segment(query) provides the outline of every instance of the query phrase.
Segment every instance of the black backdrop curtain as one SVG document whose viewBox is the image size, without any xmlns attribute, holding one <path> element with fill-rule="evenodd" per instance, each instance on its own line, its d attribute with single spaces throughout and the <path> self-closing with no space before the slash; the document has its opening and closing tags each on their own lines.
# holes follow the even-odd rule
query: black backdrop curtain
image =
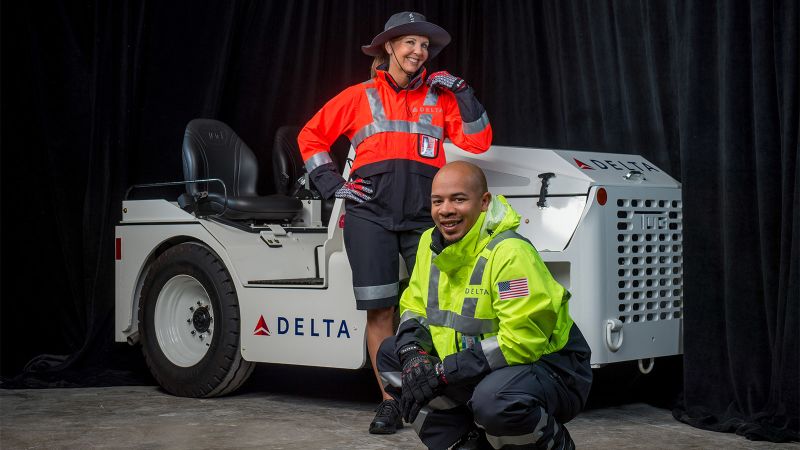
<svg viewBox="0 0 800 450">
<path fill-rule="evenodd" d="M 490 114 L 497 144 L 642 154 L 682 181 L 684 197 L 684 393 L 674 415 L 681 420 L 702 428 L 739 433 L 753 439 L 785 440 L 798 438 L 798 359 L 800 283 L 800 165 L 798 161 L 798 2 L 548 1 L 288 1 L 164 2 L 144 1 L 2 2 L 2 373 L 6 377 L 20 373 L 25 362 L 37 354 L 64 355 L 34 358 L 24 374 L 3 385 L 104 384 L 120 358 L 128 365 L 139 357 L 113 346 L 113 227 L 119 221 L 122 192 L 132 183 L 179 179 L 182 130 L 190 118 L 209 117 L 227 122 L 258 153 L 262 174 L 271 174 L 269 157 L 274 131 L 283 124 L 302 124 L 329 98 L 348 85 L 367 79 L 370 60 L 359 52 L 393 12 L 416 9 L 451 32 L 455 40 L 430 66 L 462 75 L 473 85 Z M 258 183 L 263 194 L 273 189 L 266 175 Z"/>
</svg>

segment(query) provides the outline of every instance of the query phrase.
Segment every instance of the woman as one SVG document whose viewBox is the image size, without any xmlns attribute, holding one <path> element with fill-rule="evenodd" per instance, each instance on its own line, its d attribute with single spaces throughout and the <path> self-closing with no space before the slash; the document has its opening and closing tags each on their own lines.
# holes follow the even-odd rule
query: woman
<svg viewBox="0 0 800 450">
<path fill-rule="evenodd" d="M 327 103 L 305 126 L 298 136 L 298 144 L 312 181 L 325 198 L 335 197 L 345 199 L 346 205 L 344 240 L 353 275 L 353 283 L 357 309 L 367 310 L 366 338 L 370 359 L 380 386 L 381 380 L 375 367 L 376 353 L 382 341 L 393 333 L 394 309 L 398 303 L 400 290 L 398 253 L 402 254 L 409 274 L 413 269 L 417 245 L 421 232 L 433 225 L 430 214 L 431 179 L 446 160 L 441 144 L 446 137 L 462 149 L 475 153 L 485 152 L 491 144 L 492 132 L 485 110 L 463 79 L 442 71 L 427 76 L 424 63 L 438 54 L 452 40 L 447 32 L 415 11 L 393 14 L 386 23 L 384 30 L 361 50 L 374 58 L 371 80 L 347 88 Z M 402 425 L 397 402 L 382 390 L 383 400 L 370 427 L 372 434 L 391 434 Z M 344 180 L 333 163 L 329 151 L 330 146 L 342 133 L 348 137 L 356 151 L 349 181 Z"/>
</svg>

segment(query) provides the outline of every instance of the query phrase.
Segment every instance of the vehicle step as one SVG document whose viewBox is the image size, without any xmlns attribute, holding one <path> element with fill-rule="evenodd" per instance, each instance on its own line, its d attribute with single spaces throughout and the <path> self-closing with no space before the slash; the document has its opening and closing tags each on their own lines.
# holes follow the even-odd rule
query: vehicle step
<svg viewBox="0 0 800 450">
<path fill-rule="evenodd" d="M 324 285 L 324 278 L 297 278 L 295 279 L 285 279 L 263 280 L 253 280 L 248 282 L 248 284 L 263 285 Z"/>
</svg>

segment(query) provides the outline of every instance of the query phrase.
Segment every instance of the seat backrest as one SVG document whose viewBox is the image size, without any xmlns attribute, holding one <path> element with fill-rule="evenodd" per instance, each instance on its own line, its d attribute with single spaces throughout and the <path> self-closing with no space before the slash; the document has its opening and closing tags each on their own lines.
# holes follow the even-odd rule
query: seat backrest
<svg viewBox="0 0 800 450">
<path fill-rule="evenodd" d="M 272 155 L 274 182 L 276 193 L 285 195 L 289 195 L 292 191 L 295 183 L 305 172 L 303 162 L 297 142 L 297 137 L 301 128 L 298 126 L 282 126 L 276 131 L 273 148 Z"/>
<path fill-rule="evenodd" d="M 208 178 L 218 178 L 224 180 L 229 196 L 257 196 L 256 186 L 258 174 L 258 163 L 253 152 L 227 124 L 213 119 L 194 119 L 188 123 L 185 131 L 182 148 L 184 180 L 194 180 Z M 200 191 L 222 193 L 222 188 L 217 182 L 204 185 L 191 184 L 187 185 L 187 192 L 194 194 Z"/>
<path fill-rule="evenodd" d="M 301 127 L 288 125 L 280 127 L 276 132 L 272 154 L 274 181 L 276 192 L 280 194 L 290 195 L 295 187 L 295 183 L 306 171 L 297 141 Z M 333 161 L 340 174 L 343 170 L 350 147 L 349 141 L 344 135 L 331 145 L 330 152 Z"/>
</svg>

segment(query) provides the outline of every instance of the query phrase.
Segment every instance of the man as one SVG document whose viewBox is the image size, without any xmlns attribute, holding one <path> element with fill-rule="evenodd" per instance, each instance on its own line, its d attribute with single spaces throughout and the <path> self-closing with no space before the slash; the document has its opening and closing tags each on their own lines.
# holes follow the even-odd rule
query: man
<svg viewBox="0 0 800 450">
<path fill-rule="evenodd" d="M 421 238 L 411 281 L 400 301 L 401 321 L 397 334 L 383 341 L 376 360 L 388 393 L 400 402 L 399 408 L 405 420 L 412 423 L 424 444 L 431 448 L 533 448 L 575 448 L 564 424 L 576 416 L 585 403 L 591 384 L 590 349 L 570 317 L 567 304 L 570 294 L 553 279 L 534 247 L 516 232 L 520 217 L 501 196 L 491 198 L 483 171 L 471 164 L 458 161 L 443 166 L 432 181 L 431 211 L 436 227 L 425 232 Z"/>
</svg>

